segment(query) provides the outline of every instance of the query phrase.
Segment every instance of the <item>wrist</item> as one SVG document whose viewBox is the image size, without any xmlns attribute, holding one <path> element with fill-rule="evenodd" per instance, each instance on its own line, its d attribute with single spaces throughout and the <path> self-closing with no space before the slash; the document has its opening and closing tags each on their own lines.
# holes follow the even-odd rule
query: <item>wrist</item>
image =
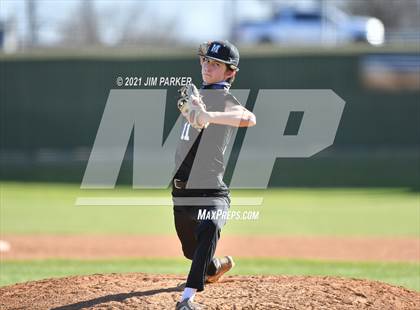
<svg viewBox="0 0 420 310">
<path fill-rule="evenodd" d="M 200 111 L 202 112 L 199 114 L 198 121 L 200 124 L 204 124 L 211 123 L 211 121 L 212 115 L 211 117 L 211 112 L 204 111 Z"/>
</svg>

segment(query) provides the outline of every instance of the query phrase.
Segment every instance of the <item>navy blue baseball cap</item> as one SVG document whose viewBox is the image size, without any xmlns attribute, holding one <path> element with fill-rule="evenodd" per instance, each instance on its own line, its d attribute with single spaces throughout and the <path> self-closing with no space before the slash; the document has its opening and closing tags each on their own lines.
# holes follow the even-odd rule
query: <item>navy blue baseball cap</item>
<svg viewBox="0 0 420 310">
<path fill-rule="evenodd" d="M 239 58 L 240 58 L 238 49 L 234 45 L 225 39 L 224 41 L 217 41 L 207 42 L 201 45 L 199 49 L 199 55 L 203 57 L 209 58 L 226 64 L 230 66 L 234 70 L 239 70 L 238 66 L 239 64 Z"/>
</svg>

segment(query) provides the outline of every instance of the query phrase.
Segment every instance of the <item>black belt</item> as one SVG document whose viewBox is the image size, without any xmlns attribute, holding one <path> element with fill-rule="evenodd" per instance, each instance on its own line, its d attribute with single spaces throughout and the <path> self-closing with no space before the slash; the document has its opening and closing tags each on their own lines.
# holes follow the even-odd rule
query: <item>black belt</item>
<svg viewBox="0 0 420 310">
<path fill-rule="evenodd" d="M 175 188 L 178 189 L 185 189 L 187 184 L 187 182 L 182 181 L 178 179 L 173 179 L 173 183 Z"/>
</svg>

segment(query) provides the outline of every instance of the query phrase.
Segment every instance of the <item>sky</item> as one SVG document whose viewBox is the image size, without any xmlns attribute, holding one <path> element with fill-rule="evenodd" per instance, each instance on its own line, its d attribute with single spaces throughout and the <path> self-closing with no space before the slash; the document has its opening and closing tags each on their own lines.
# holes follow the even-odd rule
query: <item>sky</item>
<svg viewBox="0 0 420 310">
<path fill-rule="evenodd" d="M 132 27 L 144 27 L 150 31 L 155 31 L 153 21 L 165 22 L 171 20 L 175 21 L 170 30 L 174 33 L 179 40 L 185 42 L 201 42 L 209 40 L 226 38 L 228 34 L 229 24 L 235 11 L 237 20 L 262 18 L 270 13 L 269 5 L 260 0 L 224 0 L 202 1 L 184 0 L 180 1 L 168 0 L 122 0 L 118 1 L 106 0 L 93 0 L 95 9 L 100 14 L 106 14 L 115 20 L 137 7 L 145 8 L 147 16 L 141 19 L 152 25 L 145 25 L 137 20 L 133 20 Z M 37 0 L 38 6 L 38 18 L 40 23 L 39 36 L 40 42 L 44 44 L 53 44 L 60 39 L 60 33 L 57 26 L 64 21 L 74 16 L 81 0 Z M 3 20 L 15 17 L 18 35 L 21 40 L 27 35 L 26 0 L 0 0 L 0 18 Z M 103 38 L 105 42 L 112 44 L 118 30 L 112 27 L 107 26 L 105 20 Z M 231 8 L 234 2 L 235 9 Z"/>
</svg>

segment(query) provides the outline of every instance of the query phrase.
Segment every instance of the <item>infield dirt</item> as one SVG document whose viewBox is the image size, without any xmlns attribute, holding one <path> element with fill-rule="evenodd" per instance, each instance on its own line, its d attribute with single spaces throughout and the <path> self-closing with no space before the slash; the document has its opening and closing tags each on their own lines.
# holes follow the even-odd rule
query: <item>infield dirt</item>
<svg viewBox="0 0 420 310">
<path fill-rule="evenodd" d="M 229 255 L 236 257 L 266 257 L 333 260 L 340 261 L 367 261 L 400 262 L 420 262 L 420 243 L 418 238 L 387 238 L 371 237 L 367 238 L 357 237 L 302 236 L 227 236 L 222 237 L 218 245 L 216 256 Z M 176 236 L 161 236 L 73 235 L 5 235 L 1 237 L 11 245 L 11 250 L 1 254 L 1 259 L 30 259 L 63 258 L 97 259 L 125 257 L 183 257 L 180 243 Z"/>
<path fill-rule="evenodd" d="M 420 293 L 379 282 L 373 281 L 327 277 L 281 276 L 229 276 L 224 278 L 218 283 L 207 285 L 204 292 L 198 293 L 195 300 L 203 305 L 205 309 L 345 309 L 420 309 Z M 14 309 L 53 309 L 57 310 L 74 309 L 174 309 L 184 285 L 185 277 L 170 275 L 152 275 L 137 273 L 118 274 L 79 276 L 22 283 L 0 288 L 0 308 L 5 310 Z"/>
</svg>

